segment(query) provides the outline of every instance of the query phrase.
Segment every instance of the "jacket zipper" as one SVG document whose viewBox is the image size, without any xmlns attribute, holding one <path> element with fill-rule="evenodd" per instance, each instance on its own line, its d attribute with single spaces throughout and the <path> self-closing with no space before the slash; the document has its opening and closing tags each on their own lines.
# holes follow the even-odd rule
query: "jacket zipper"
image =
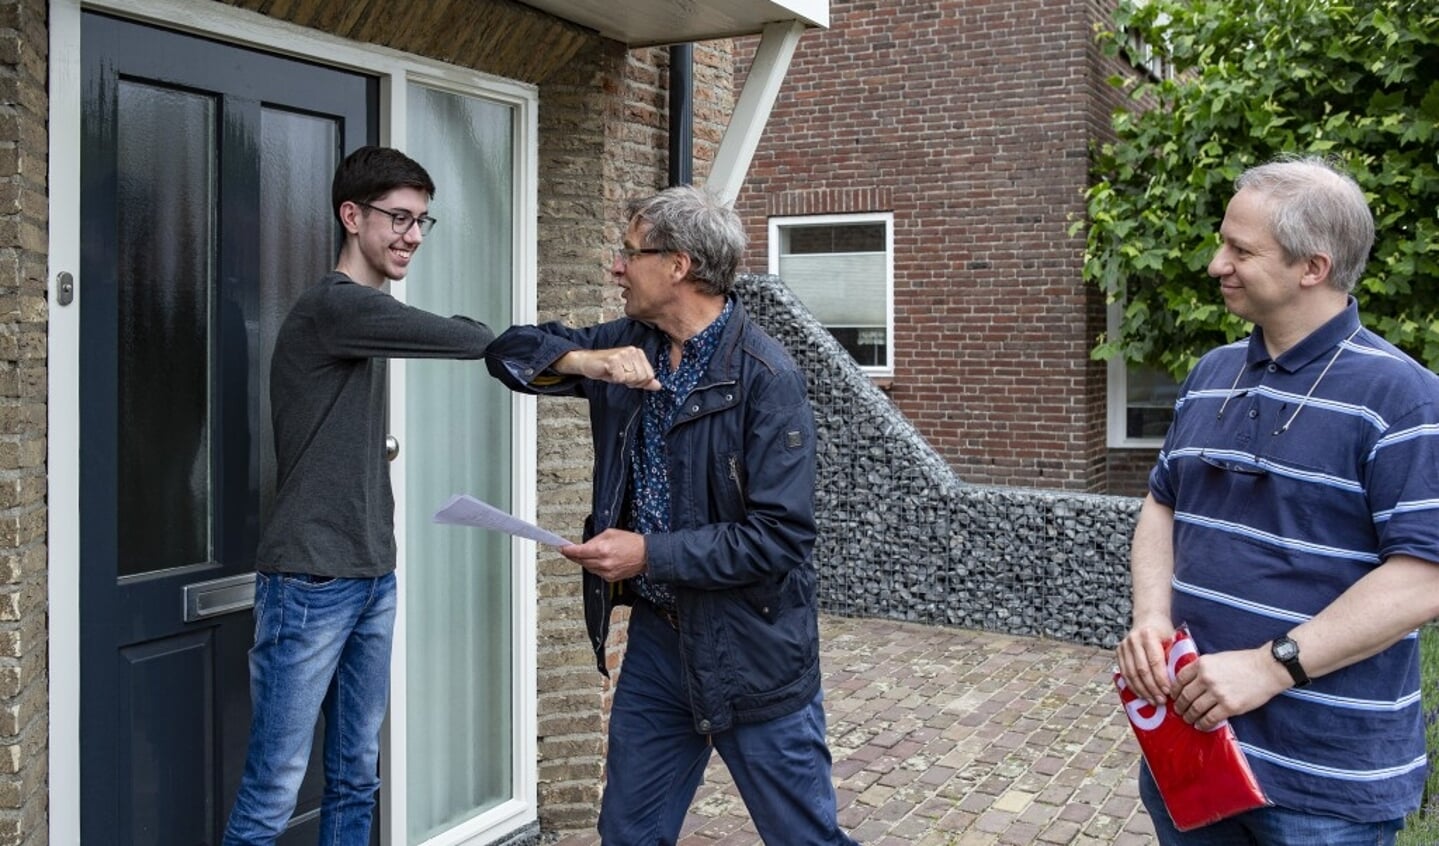
<svg viewBox="0 0 1439 846">
<path fill-rule="evenodd" d="M 613 517 L 608 528 L 617 528 L 620 513 L 619 512 L 620 498 L 625 486 L 628 474 L 629 454 L 629 435 L 642 410 L 638 407 L 634 412 L 621 433 L 621 445 L 620 449 L 622 468 L 619 485 L 613 490 L 610 511 Z"/>
</svg>

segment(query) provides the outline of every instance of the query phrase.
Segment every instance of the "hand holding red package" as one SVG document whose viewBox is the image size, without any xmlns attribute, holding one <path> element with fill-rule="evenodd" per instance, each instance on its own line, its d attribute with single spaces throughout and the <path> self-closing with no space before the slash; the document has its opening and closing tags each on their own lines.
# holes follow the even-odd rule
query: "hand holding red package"
<svg viewBox="0 0 1439 846">
<path fill-rule="evenodd" d="M 1113 680 L 1143 755 L 1176 828 L 1187 831 L 1269 803 L 1255 779 L 1227 720 L 1208 733 L 1186 723 L 1175 710 L 1172 698 L 1157 706 L 1150 705 L 1130 691 L 1122 675 L 1116 670 Z M 1179 670 L 1199 657 L 1187 627 L 1180 626 L 1173 641 L 1165 644 L 1168 676 L 1172 683 Z"/>
</svg>

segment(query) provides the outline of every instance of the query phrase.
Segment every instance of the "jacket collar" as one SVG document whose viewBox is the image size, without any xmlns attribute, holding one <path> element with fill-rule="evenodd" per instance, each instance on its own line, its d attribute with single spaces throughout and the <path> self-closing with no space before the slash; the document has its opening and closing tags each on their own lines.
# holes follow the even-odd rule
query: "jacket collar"
<svg viewBox="0 0 1439 846">
<path fill-rule="evenodd" d="M 729 294 L 733 307 L 717 346 L 706 368 L 701 384 L 722 381 L 735 381 L 738 377 L 741 358 L 741 341 L 748 322 L 747 314 L 739 297 Z M 643 344 L 652 360 L 668 352 L 669 338 L 654 326 L 646 323 L 649 334 L 647 342 Z"/>
<path fill-rule="evenodd" d="M 733 381 L 738 378 L 740 363 L 740 349 L 744 328 L 748 321 L 747 315 L 738 297 L 731 294 L 733 309 L 705 373 L 710 381 Z"/>
</svg>

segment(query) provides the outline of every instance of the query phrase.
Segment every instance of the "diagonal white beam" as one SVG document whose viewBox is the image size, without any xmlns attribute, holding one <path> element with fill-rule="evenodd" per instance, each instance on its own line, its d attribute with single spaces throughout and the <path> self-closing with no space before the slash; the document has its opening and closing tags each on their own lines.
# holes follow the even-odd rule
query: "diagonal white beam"
<svg viewBox="0 0 1439 846">
<path fill-rule="evenodd" d="M 797 20 L 766 24 L 751 69 L 716 154 L 706 187 L 717 192 L 727 202 L 732 202 L 738 195 L 805 25 Z"/>
</svg>

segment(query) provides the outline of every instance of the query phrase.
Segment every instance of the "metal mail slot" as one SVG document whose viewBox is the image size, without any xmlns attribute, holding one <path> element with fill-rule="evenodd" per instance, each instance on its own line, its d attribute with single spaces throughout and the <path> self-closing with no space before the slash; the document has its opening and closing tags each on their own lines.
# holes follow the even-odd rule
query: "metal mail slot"
<svg viewBox="0 0 1439 846">
<path fill-rule="evenodd" d="M 187 585 L 184 588 L 184 622 L 191 622 L 251 608 L 254 604 L 255 578 L 254 572 Z"/>
</svg>

